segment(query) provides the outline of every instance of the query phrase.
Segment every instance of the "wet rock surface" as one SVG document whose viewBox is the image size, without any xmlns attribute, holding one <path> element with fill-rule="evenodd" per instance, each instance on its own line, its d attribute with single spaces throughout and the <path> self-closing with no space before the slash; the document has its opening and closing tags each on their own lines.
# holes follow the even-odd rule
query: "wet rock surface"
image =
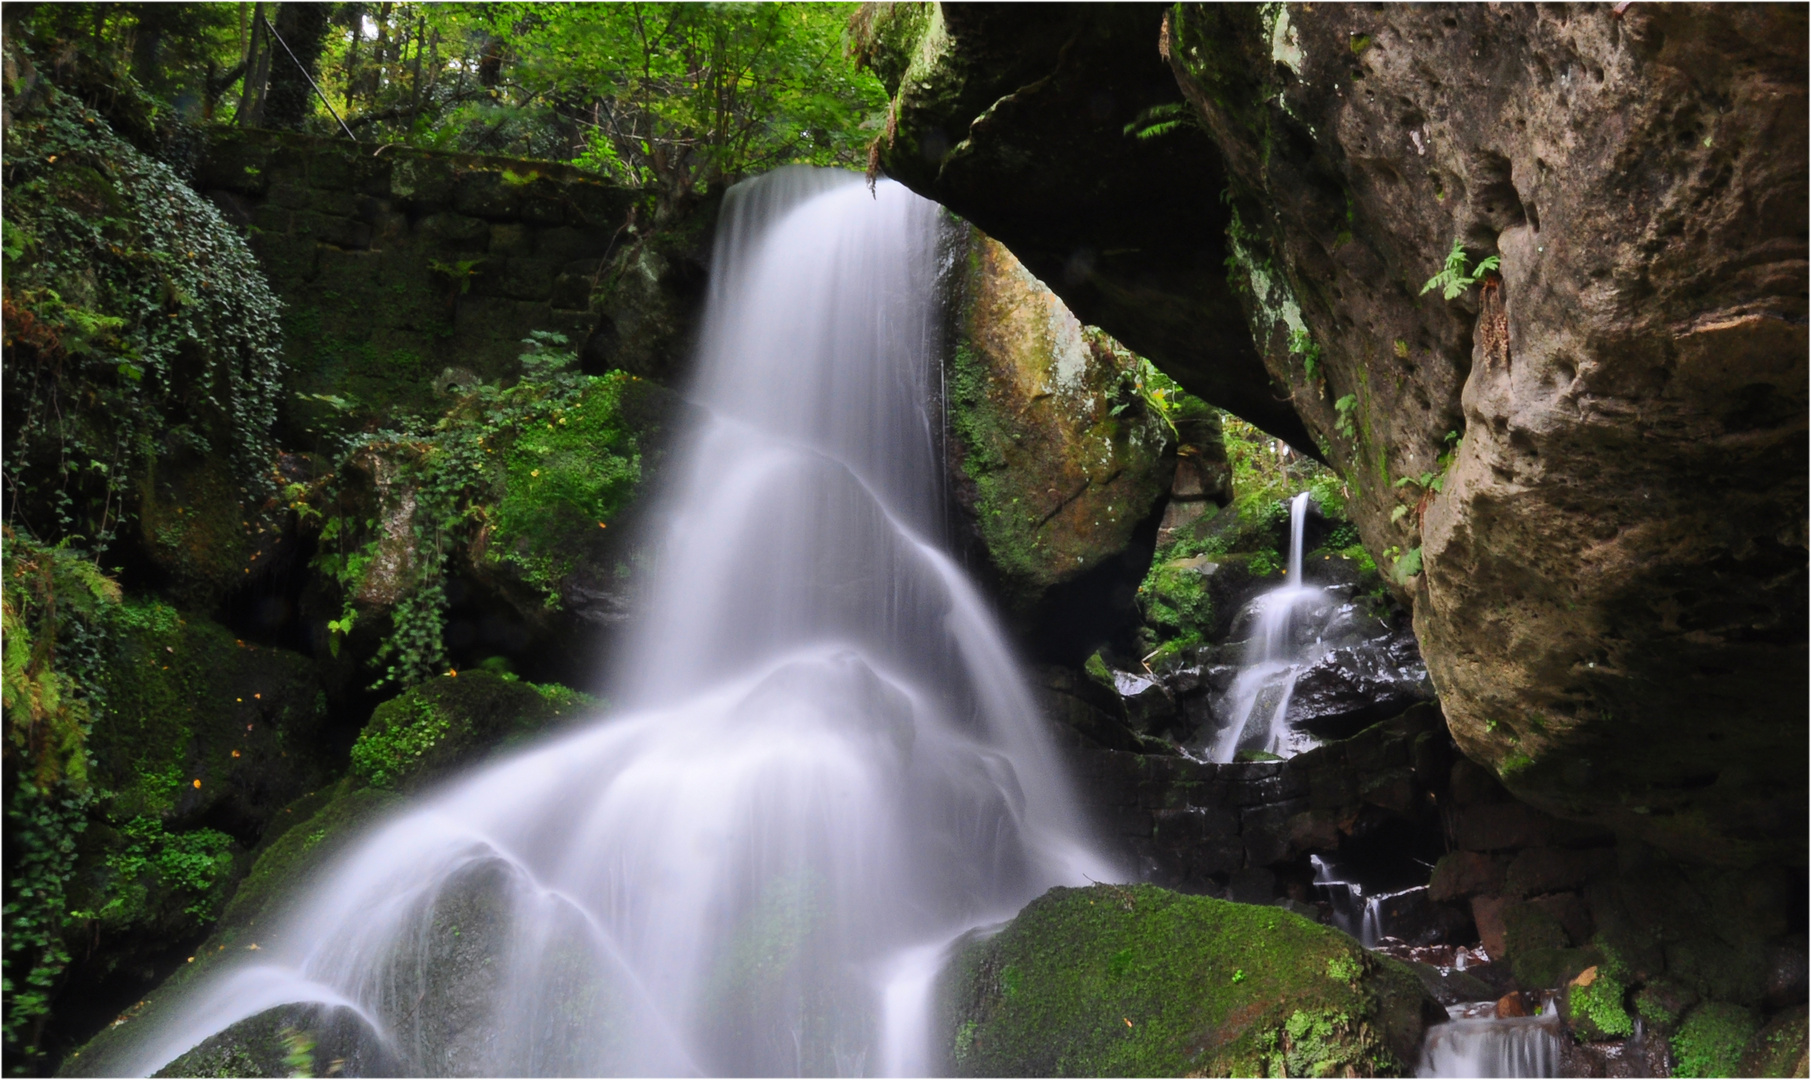
<svg viewBox="0 0 1811 1080">
<path fill-rule="evenodd" d="M 967 541 L 994 579 L 997 593 L 1030 636 L 1060 651 L 1065 626 L 1083 634 L 1095 633 L 1131 611 L 1130 596 L 1150 555 L 1152 517 L 1176 470 L 1175 437 L 1137 394 L 1140 358 L 1096 328 L 1085 325 L 1004 246 L 963 223 L 951 227 L 951 341 L 944 373 L 945 448 L 953 497 Z"/>
</svg>

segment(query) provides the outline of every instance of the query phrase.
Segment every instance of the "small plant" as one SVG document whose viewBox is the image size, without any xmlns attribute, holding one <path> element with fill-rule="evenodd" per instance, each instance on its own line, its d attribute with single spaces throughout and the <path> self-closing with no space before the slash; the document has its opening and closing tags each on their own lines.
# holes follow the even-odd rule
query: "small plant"
<svg viewBox="0 0 1811 1080">
<path fill-rule="evenodd" d="M 1445 300 L 1453 300 L 1483 280 L 1485 276 L 1499 270 L 1500 256 L 1493 255 L 1480 260 L 1467 272 L 1468 258 L 1461 240 L 1455 239 L 1442 270 L 1427 281 L 1421 292 L 1421 296 L 1437 287 L 1441 289 Z"/>
<path fill-rule="evenodd" d="M 1353 415 L 1357 406 L 1357 394 L 1348 394 L 1336 400 L 1335 409 L 1337 417 L 1336 430 L 1347 438 L 1356 438 L 1356 433 Z"/>
<path fill-rule="evenodd" d="M 1307 329 L 1296 329 L 1291 334 L 1289 346 L 1291 354 L 1301 357 L 1307 379 L 1312 381 L 1318 378 L 1321 350 Z"/>
<path fill-rule="evenodd" d="M 1330 979 L 1343 982 L 1356 982 L 1362 974 L 1362 965 L 1360 961 L 1354 958 L 1341 956 L 1329 959 L 1327 966 L 1327 974 Z"/>
<path fill-rule="evenodd" d="M 1246 979 L 1246 972 L 1241 968 L 1235 970 L 1232 975 L 1230 981 L 1235 984 L 1242 982 Z"/>
<path fill-rule="evenodd" d="M 1153 139 L 1180 129 L 1200 126 L 1188 102 L 1173 102 L 1150 107 L 1142 111 L 1123 129 L 1125 135 L 1141 140 Z"/>
</svg>

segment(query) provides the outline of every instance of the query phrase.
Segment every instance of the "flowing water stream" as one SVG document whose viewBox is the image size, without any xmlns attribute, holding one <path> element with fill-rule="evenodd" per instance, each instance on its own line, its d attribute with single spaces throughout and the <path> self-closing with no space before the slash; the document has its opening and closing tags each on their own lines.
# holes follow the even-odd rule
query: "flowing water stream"
<svg viewBox="0 0 1811 1080">
<path fill-rule="evenodd" d="M 648 614 L 618 662 L 618 711 L 439 789 L 383 823 L 326 870 L 248 957 L 207 975 L 145 1017 L 119 1072 L 145 1076 L 219 1030 L 275 1006 L 307 1002 L 355 1019 L 395 1070 L 417 1075 L 921 1074 L 929 1069 L 929 989 L 948 942 L 968 928 L 1005 918 L 1051 885 L 1118 876 L 1086 846 L 1067 783 L 1007 644 L 971 585 L 936 545 L 942 501 L 929 389 L 936 370 L 938 209 L 891 182 L 871 192 L 852 174 L 791 168 L 731 190 L 723 210 L 693 398 L 706 410 L 666 490 Z"/>
<path fill-rule="evenodd" d="M 1324 652 L 1320 631 L 1326 619 L 1327 597 L 1323 589 L 1307 584 L 1302 573 L 1305 521 L 1310 494 L 1302 491 L 1291 500 L 1291 535 L 1285 583 L 1257 597 L 1249 616 L 1246 652 L 1240 672 L 1225 697 L 1226 723 L 1209 752 L 1208 760 L 1230 763 L 1239 752 L 1261 752 L 1287 758 L 1299 749 L 1285 720 L 1298 675 Z"/>
</svg>

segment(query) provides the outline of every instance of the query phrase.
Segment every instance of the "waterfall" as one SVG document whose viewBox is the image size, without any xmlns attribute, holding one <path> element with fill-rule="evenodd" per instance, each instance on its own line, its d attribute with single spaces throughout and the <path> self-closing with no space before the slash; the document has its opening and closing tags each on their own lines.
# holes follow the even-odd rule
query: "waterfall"
<svg viewBox="0 0 1811 1080">
<path fill-rule="evenodd" d="M 921 1074 L 935 1065 L 928 1046 L 931 984 L 952 939 L 970 928 L 1006 918 L 1051 885 L 1116 876 L 1086 845 L 1062 770 L 1010 650 L 973 587 L 934 543 L 942 501 L 929 390 L 935 377 L 938 209 L 890 182 L 871 192 L 852 174 L 790 168 L 729 191 L 722 214 L 692 399 L 704 408 L 663 496 L 648 610 L 615 668 L 620 710 L 440 788 L 379 825 L 324 871 L 260 944 L 148 1013 L 122 1072 L 145 1076 L 215 1032 L 279 1004 L 308 1003 L 355 1017 L 402 1072 L 415 1075 Z"/>
<path fill-rule="evenodd" d="M 1463 1078 L 1468 1077 L 1550 1077 L 1560 1075 L 1562 1030 L 1556 1014 L 1535 1017 L 1455 1019 L 1428 1029 L 1417 1074 L 1423 1077 Z"/>
<path fill-rule="evenodd" d="M 1328 603 L 1324 591 L 1303 581 L 1304 531 L 1309 492 L 1302 492 L 1291 500 L 1291 534 L 1285 582 L 1259 597 L 1245 617 L 1248 635 L 1241 669 L 1218 709 L 1227 721 L 1209 750 L 1209 760 L 1230 763 L 1240 751 L 1256 751 L 1287 757 L 1295 751 L 1286 717 L 1298 674 L 1324 652 L 1319 632 Z"/>
</svg>

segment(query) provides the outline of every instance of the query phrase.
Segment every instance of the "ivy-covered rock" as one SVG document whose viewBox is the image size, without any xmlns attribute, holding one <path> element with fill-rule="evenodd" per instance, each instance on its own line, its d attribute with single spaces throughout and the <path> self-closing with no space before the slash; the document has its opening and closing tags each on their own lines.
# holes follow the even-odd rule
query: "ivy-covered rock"
<svg viewBox="0 0 1811 1080">
<path fill-rule="evenodd" d="M 619 370 L 595 376 L 581 374 L 565 337 L 537 331 L 526 344 L 523 376 L 511 385 L 477 382 L 462 387 L 443 416 L 432 422 L 409 420 L 356 438 L 333 479 L 311 492 L 305 504 L 321 530 L 315 566 L 339 584 L 344 610 L 323 627 L 325 644 L 336 653 L 345 638 L 371 654 L 385 681 L 404 686 L 447 670 L 453 662 L 475 663 L 491 655 L 446 639 L 447 581 L 456 572 L 514 614 L 529 638 L 555 652 L 573 647 L 586 628 L 619 623 L 630 609 L 637 557 L 632 541 L 638 499 L 657 473 L 682 405 L 676 393 Z"/>
<path fill-rule="evenodd" d="M 959 948 L 940 984 L 942 1054 L 950 1076 L 1403 1075 L 1413 1069 L 1425 1027 L 1446 1017 L 1408 966 L 1362 949 L 1349 937 L 1282 909 L 1172 893 L 1152 886 L 1101 886 L 1053 889 L 994 934 L 972 938 Z"/>
<path fill-rule="evenodd" d="M 951 462 L 958 500 L 998 577 L 1006 604 L 1023 615 L 1032 611 L 1053 587 L 1072 581 L 1124 551 L 1170 485 L 1176 440 L 1163 408 L 1164 378 L 1097 328 L 1086 327 L 1003 246 L 971 229 L 962 234 L 964 257 L 957 280 L 956 341 L 947 375 Z"/>
<path fill-rule="evenodd" d="M 552 726 L 579 718 L 595 703 L 590 698 L 561 686 L 531 684 L 480 669 L 448 674 L 423 683 L 379 706 L 351 750 L 353 777 L 376 788 L 414 790 L 493 751 Z"/>
<path fill-rule="evenodd" d="M 102 116 L 43 82 L 20 78 L 12 86 L 30 88 L 10 97 L 5 156 L 8 180 L 5 214 L 5 386 L 8 437 L 5 464 L 13 526 L 47 540 L 76 536 L 97 547 L 130 536 L 168 580 L 173 594 L 201 607 L 213 602 L 245 575 L 269 490 L 270 436 L 280 391 L 278 302 L 242 238 L 168 168 L 113 133 Z M 30 59 L 9 52 L 8 69 L 30 68 Z"/>
</svg>

